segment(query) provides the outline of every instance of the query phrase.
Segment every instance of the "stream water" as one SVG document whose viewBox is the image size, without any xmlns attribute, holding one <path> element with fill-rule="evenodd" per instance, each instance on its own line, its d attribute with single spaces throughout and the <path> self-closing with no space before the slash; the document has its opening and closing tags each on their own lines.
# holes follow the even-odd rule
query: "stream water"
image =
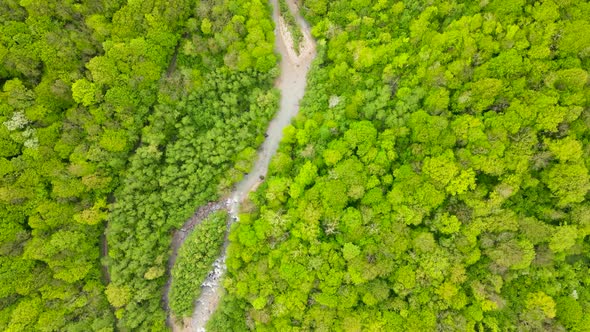
<svg viewBox="0 0 590 332">
<path fill-rule="evenodd" d="M 287 0 L 289 7 L 295 15 L 298 24 L 304 35 L 304 39 L 300 44 L 300 51 L 298 55 L 293 49 L 292 41 L 285 25 L 279 14 L 277 0 L 270 0 L 273 10 L 273 19 L 275 23 L 275 49 L 281 55 L 280 68 L 280 75 L 274 84 L 281 92 L 280 107 L 274 118 L 270 121 L 266 139 L 258 151 L 257 159 L 251 171 L 236 185 L 234 190 L 226 201 L 217 203 L 211 211 L 226 208 L 229 212 L 233 223 L 238 220 L 238 213 L 240 204 L 247 196 L 262 180 L 266 174 L 271 158 L 276 152 L 283 135 L 283 129 L 288 125 L 299 110 L 299 102 L 304 95 L 306 84 L 306 77 L 316 53 L 315 44 L 311 36 L 310 27 L 300 15 L 294 0 Z M 217 308 L 221 295 L 222 288 L 221 281 L 226 268 L 225 261 L 228 241 L 226 236 L 221 255 L 215 262 L 212 270 L 203 284 L 201 294 L 195 305 L 195 309 L 191 318 L 185 320 L 181 327 L 169 318 L 168 322 L 175 331 L 203 331 L 207 322 Z M 186 229 L 192 229 L 192 227 L 184 227 L 175 235 L 176 241 L 173 241 L 173 249 L 178 249 L 186 237 Z M 167 301 L 169 282 L 165 291 L 165 301 Z M 176 250 L 173 250 L 173 256 L 170 261 L 174 263 Z M 197 221 L 192 218 L 187 223 L 192 220 L 193 224 Z"/>
</svg>

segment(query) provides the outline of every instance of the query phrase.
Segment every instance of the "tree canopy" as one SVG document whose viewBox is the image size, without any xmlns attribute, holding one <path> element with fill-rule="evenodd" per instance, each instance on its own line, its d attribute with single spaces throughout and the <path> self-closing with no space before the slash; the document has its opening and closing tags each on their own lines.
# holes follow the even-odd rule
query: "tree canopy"
<svg viewBox="0 0 590 332">
<path fill-rule="evenodd" d="M 277 58 L 273 51 L 274 33 L 268 4 L 260 1 L 172 1 L 148 0 L 132 1 L 1 1 L 0 6 L 0 311 L 0 331 L 81 331 L 162 330 L 166 328 L 161 299 L 172 229 L 178 228 L 201 204 L 216 199 L 241 178 L 251 164 L 252 153 L 262 141 L 265 127 L 276 109 L 278 97 L 272 86 Z M 102 232 L 108 243 L 108 256 L 100 260 Z M 100 269 L 106 263 L 110 276 Z"/>
<path fill-rule="evenodd" d="M 265 331 L 316 330 L 320 331 L 549 330 L 586 331 L 590 325 L 589 260 L 590 206 L 588 202 L 590 155 L 590 111 L 588 21 L 590 7 L 587 2 L 537 1 L 344 1 L 304 0 L 301 6 L 311 24 L 319 48 L 299 115 L 288 129 L 264 184 L 250 196 L 253 204 L 246 221 L 240 220 L 230 234 L 226 298 L 208 327 L 214 331 L 249 329 Z"/>
</svg>

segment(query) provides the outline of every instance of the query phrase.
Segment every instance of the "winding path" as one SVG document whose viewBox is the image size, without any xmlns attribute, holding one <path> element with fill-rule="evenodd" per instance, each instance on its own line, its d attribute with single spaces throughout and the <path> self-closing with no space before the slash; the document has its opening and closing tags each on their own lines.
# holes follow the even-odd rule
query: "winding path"
<svg viewBox="0 0 590 332">
<path fill-rule="evenodd" d="M 273 19 L 275 23 L 275 48 L 281 56 L 280 68 L 281 72 L 275 83 L 281 94 L 280 107 L 278 112 L 269 124 L 266 140 L 258 151 L 258 157 L 252 169 L 236 187 L 228 199 L 201 207 L 193 217 L 179 230 L 174 233 L 172 244 L 172 254 L 169 261 L 169 271 L 174 264 L 178 249 L 184 241 L 188 232 L 211 212 L 221 209 L 228 209 L 232 222 L 238 219 L 239 205 L 250 191 L 254 190 L 266 174 L 272 156 L 276 153 L 283 134 L 283 130 L 297 113 L 299 109 L 299 102 L 304 95 L 306 83 L 306 77 L 316 53 L 316 46 L 311 36 L 310 27 L 300 15 L 294 0 L 287 0 L 288 5 L 294 14 L 304 36 L 300 49 L 299 56 L 293 49 L 292 40 L 284 21 L 280 18 L 277 0 L 269 0 L 273 8 Z M 205 325 L 216 309 L 220 299 L 222 287 L 221 280 L 226 269 L 225 260 L 228 241 L 227 234 L 220 257 L 214 262 L 212 270 L 203 284 L 200 298 L 196 301 L 194 313 L 190 319 L 186 319 L 181 326 L 175 323 L 168 310 L 168 316 L 167 322 L 173 331 L 204 331 Z M 165 289 L 164 302 L 168 309 L 168 295 L 171 279 L 170 277 Z"/>
</svg>

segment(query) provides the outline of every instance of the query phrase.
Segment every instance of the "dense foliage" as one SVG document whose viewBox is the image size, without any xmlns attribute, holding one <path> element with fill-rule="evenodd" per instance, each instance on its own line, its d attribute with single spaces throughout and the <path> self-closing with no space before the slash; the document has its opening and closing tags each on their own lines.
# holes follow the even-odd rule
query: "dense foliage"
<svg viewBox="0 0 590 332">
<path fill-rule="evenodd" d="M 87 82 L 96 67 L 92 65 L 111 45 L 105 42 L 129 24 L 122 22 L 120 8 L 122 1 L 0 1 L 0 331 L 73 331 L 110 330 L 114 320 L 103 292 L 100 271 L 98 242 L 106 215 L 107 196 L 116 186 L 129 150 L 137 139 L 142 112 L 121 107 L 118 100 L 108 98 L 110 85 L 95 85 L 95 101 L 80 103 L 73 87 L 79 82 Z M 166 54 L 161 54 L 161 61 L 166 63 Z"/>
<path fill-rule="evenodd" d="M 480 1 L 307 0 L 303 2 L 320 48 L 298 118 L 285 131 L 284 141 L 271 164 L 266 182 L 251 197 L 256 206 L 236 224 L 230 235 L 226 299 L 210 326 L 212 330 L 315 331 L 560 331 L 588 331 L 590 327 L 590 204 L 588 200 L 590 155 L 590 94 L 588 72 L 590 65 L 590 3 L 583 1 L 552 1 L 502 0 Z"/>
<path fill-rule="evenodd" d="M 262 140 L 265 126 L 276 108 L 277 96 L 271 87 L 276 61 L 272 48 L 274 35 L 267 4 L 259 0 L 241 1 L 150 0 L 18 1 L 0 1 L 0 329 L 10 331 L 110 331 L 116 322 L 108 303 L 115 307 L 120 329 L 164 329 L 165 317 L 160 303 L 171 228 L 180 226 L 199 204 L 216 198 L 248 169 L 256 147 Z M 107 261 L 112 271 L 112 283 L 105 289 L 101 280 L 99 239 L 107 219 L 110 252 Z"/>
<path fill-rule="evenodd" d="M 302 3 L 320 46 L 300 115 L 286 131 L 281 148 L 272 161 L 267 180 L 252 197 L 253 204 L 232 229 L 228 261 L 227 295 L 209 326 L 213 331 L 276 330 L 360 331 L 549 330 L 590 331 L 590 179 L 587 171 L 590 166 L 590 3 L 570 0 L 399 1 L 391 0 L 306 0 Z M 263 0 L 205 0 L 88 0 L 74 1 L 0 0 L 0 329 L 8 331 L 70 331 L 165 330 L 161 299 L 172 229 L 180 227 L 199 205 L 218 198 L 247 172 L 277 103 L 273 26 L 268 5 Z M 175 271 L 171 305 L 180 316 L 188 315 L 200 280 L 219 247 L 219 236 L 208 242 L 198 230 L 194 235 L 197 245 L 184 248 Z M 99 239 L 107 220 L 109 278 L 101 278 Z M 279 0 L 280 9 L 297 46 L 303 36 L 284 0 Z M 210 230 L 220 235 L 223 215 L 214 215 Z M 193 262 L 195 251 L 206 259 Z"/>
<path fill-rule="evenodd" d="M 117 190 L 107 230 L 109 253 L 107 260 L 112 279 L 106 290 L 108 300 L 116 309 L 119 329 L 160 330 L 165 328 L 165 314 L 162 308 L 162 289 L 167 277 L 166 272 L 172 229 L 180 227 L 201 204 L 215 200 L 243 176 L 249 169 L 257 147 L 263 140 L 267 124 L 277 108 L 278 94 L 272 87 L 272 81 L 276 74 L 276 57 L 273 52 L 274 33 L 268 4 L 255 0 L 249 2 L 230 0 L 211 3 L 203 1 L 182 11 L 191 15 L 186 24 L 186 38 L 179 44 L 175 67 L 157 93 L 158 100 L 143 129 L 141 139 L 125 173 L 121 187 Z"/>
<path fill-rule="evenodd" d="M 199 296 L 201 292 L 201 285 L 207 276 L 212 267 L 213 262 L 219 257 L 227 227 L 227 221 L 228 215 L 226 211 L 222 210 L 211 214 L 199 224 L 194 229 L 188 237 L 178 252 L 178 256 L 171 272 L 172 276 L 172 280 L 170 292 L 170 309 L 177 318 L 190 317 L 193 311 L 194 302 Z"/>
</svg>

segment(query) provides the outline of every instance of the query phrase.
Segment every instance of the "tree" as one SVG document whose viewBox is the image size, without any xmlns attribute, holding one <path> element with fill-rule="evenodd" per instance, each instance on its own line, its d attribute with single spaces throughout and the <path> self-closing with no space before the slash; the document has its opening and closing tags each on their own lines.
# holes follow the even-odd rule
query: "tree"
<svg viewBox="0 0 590 332">
<path fill-rule="evenodd" d="M 100 97 L 100 91 L 96 85 L 92 83 L 85 79 L 80 79 L 75 82 L 72 86 L 72 93 L 73 97 L 76 102 L 81 103 L 85 106 L 89 106 L 95 103 Z"/>
<path fill-rule="evenodd" d="M 128 304 L 131 299 L 132 294 L 131 293 L 129 287 L 123 286 L 116 286 L 111 283 L 105 288 L 105 293 L 110 304 L 117 308 L 120 308 Z"/>
<path fill-rule="evenodd" d="M 559 51 L 565 54 L 579 55 L 587 58 L 590 46 L 590 42 L 588 42 L 588 32 L 590 27 L 590 23 L 584 20 L 576 20 L 572 21 L 566 22 L 559 43 Z"/>
<path fill-rule="evenodd" d="M 561 162 L 575 162 L 579 161 L 582 157 L 582 145 L 579 141 L 574 138 L 568 136 L 564 139 L 560 140 L 550 141 L 547 144 L 549 149 L 556 158 Z"/>
<path fill-rule="evenodd" d="M 458 174 L 459 170 L 455 163 L 455 159 L 452 150 L 446 150 L 443 154 L 435 157 L 428 157 L 424 160 L 423 169 L 423 173 L 428 176 L 435 185 L 439 188 L 443 188 Z"/>
<path fill-rule="evenodd" d="M 556 314 L 555 302 L 552 297 L 549 296 L 541 291 L 538 292 L 528 294 L 526 302 L 527 309 L 538 309 L 542 311 L 546 317 L 550 318 L 554 318 Z"/>
<path fill-rule="evenodd" d="M 553 234 L 549 243 L 549 247 L 553 252 L 558 253 L 563 252 L 567 250 L 573 246 L 576 242 L 578 231 L 577 226 L 559 226 Z"/>
<path fill-rule="evenodd" d="M 211 34 L 212 30 L 212 25 L 211 21 L 207 18 L 204 18 L 201 23 L 201 24 L 200 28 L 202 33 L 206 35 Z"/>
<path fill-rule="evenodd" d="M 450 215 L 447 211 L 446 213 L 437 215 L 433 221 L 433 225 L 436 230 L 444 234 L 450 234 L 457 233 L 460 229 L 461 223 L 455 215 Z"/>
<path fill-rule="evenodd" d="M 543 174 L 542 179 L 558 200 L 558 206 L 562 207 L 574 203 L 578 203 L 584 200 L 584 197 L 590 188 L 590 179 L 588 176 L 588 171 L 584 165 L 580 164 L 568 164 L 560 163 L 553 166 Z"/>
<path fill-rule="evenodd" d="M 566 328 L 574 330 L 582 327 L 580 324 L 584 315 L 583 310 L 581 306 L 578 301 L 570 296 L 565 296 L 557 299 L 556 304 L 556 312 L 557 318 Z"/>
<path fill-rule="evenodd" d="M 356 257 L 360 254 L 360 249 L 355 245 L 351 243 L 346 243 L 343 247 L 342 251 L 343 255 L 344 258 L 348 261 L 349 261 Z"/>
</svg>

